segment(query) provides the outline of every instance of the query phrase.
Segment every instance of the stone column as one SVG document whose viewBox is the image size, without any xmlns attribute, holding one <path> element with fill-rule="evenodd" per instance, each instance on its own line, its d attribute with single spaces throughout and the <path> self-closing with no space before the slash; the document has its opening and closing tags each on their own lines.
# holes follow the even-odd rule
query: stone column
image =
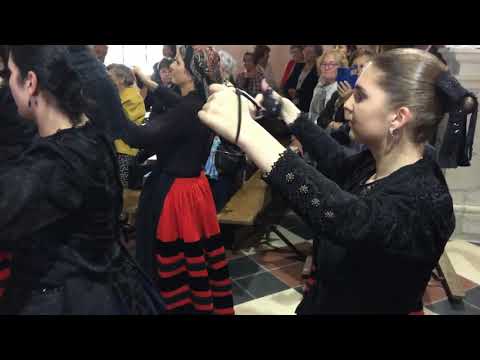
<svg viewBox="0 0 480 360">
<path fill-rule="evenodd" d="M 446 177 L 454 202 L 455 212 L 457 223 L 455 232 L 451 240 L 465 240 L 480 243 L 480 125 L 478 125 L 476 131 L 472 161 L 470 167 L 460 167 L 456 169 L 446 169 Z M 445 58 L 451 71 L 461 83 L 466 88 L 477 94 L 480 99 L 480 49 L 465 47 L 447 47 L 440 50 Z"/>
</svg>

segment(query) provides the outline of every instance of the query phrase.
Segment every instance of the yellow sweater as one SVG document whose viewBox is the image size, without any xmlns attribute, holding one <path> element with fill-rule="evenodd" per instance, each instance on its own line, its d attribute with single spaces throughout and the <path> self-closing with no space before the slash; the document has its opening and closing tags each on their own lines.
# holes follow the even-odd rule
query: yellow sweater
<svg viewBox="0 0 480 360">
<path fill-rule="evenodd" d="M 126 113 L 129 120 L 133 122 L 138 125 L 142 125 L 144 121 L 146 111 L 145 107 L 144 100 L 141 95 L 139 89 L 135 87 L 128 87 L 120 92 L 120 97 L 123 108 Z M 138 150 L 130 147 L 121 139 L 117 139 L 115 142 L 115 146 L 118 153 L 133 156 L 137 155 Z"/>
</svg>

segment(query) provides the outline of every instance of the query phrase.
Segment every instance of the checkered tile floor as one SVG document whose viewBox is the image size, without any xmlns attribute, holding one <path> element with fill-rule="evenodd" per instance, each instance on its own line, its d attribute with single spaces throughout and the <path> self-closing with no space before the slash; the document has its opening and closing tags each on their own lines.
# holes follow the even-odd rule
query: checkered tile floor
<svg viewBox="0 0 480 360">
<path fill-rule="evenodd" d="M 233 282 L 233 291 L 236 315 L 295 315 L 295 309 L 302 299 L 302 291 L 303 281 L 302 276 L 303 264 L 284 243 L 272 236 L 273 241 L 267 245 L 235 252 L 227 250 L 230 274 Z M 432 278 L 426 290 L 424 297 L 425 313 L 431 315 L 480 315 L 480 246 L 462 240 L 452 240 L 447 245 L 446 250 L 457 274 L 461 277 L 467 295 L 461 304 L 451 304 L 440 282 Z M 311 241 L 306 241 L 307 235 L 302 234 L 302 230 L 288 224 L 287 229 L 280 227 L 282 233 L 304 253 L 308 254 L 311 250 Z"/>
<path fill-rule="evenodd" d="M 235 253 L 228 251 L 230 273 L 234 284 L 233 289 L 235 306 L 237 315 L 272 314 L 285 315 L 294 313 L 296 307 L 301 300 L 302 276 L 303 263 L 296 258 L 294 253 L 278 240 L 272 242 L 273 246 L 263 245 L 257 248 Z M 424 297 L 425 313 L 433 315 L 480 315 L 480 247 L 460 240 L 450 242 L 447 246 L 447 251 L 455 269 L 461 277 L 467 296 L 461 304 L 451 304 L 440 282 L 432 278 L 426 290 Z M 290 233 L 289 239 L 294 238 L 296 246 L 302 251 L 308 253 L 311 248 L 311 242 L 302 239 Z"/>
</svg>

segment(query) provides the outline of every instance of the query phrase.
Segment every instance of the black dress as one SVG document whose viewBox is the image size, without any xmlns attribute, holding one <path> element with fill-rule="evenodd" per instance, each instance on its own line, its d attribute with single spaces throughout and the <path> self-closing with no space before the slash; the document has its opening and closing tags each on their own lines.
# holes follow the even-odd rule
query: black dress
<svg viewBox="0 0 480 360">
<path fill-rule="evenodd" d="M 197 114 L 204 104 L 203 98 L 196 92 L 191 92 L 187 95 L 173 100 L 168 111 L 161 114 L 155 113 L 145 126 L 137 126 L 131 122 L 124 123 L 126 136 L 123 140 L 135 148 L 147 148 L 147 152 L 156 152 L 157 159 L 154 169 L 147 179 L 142 192 L 138 209 L 136 229 L 137 246 L 136 251 L 137 259 L 147 273 L 154 279 L 165 302 L 167 310 L 173 313 L 200 313 L 233 314 L 232 282 L 229 276 L 228 265 L 218 223 L 214 201 L 208 181 L 203 170 L 209 155 L 214 134 L 198 119 Z"/>
<path fill-rule="evenodd" d="M 119 231 L 119 217 L 122 206 L 121 190 L 114 148 L 106 137 L 98 133 L 92 123 L 82 127 L 62 130 L 51 136 L 36 139 L 30 148 L 6 171 L 0 174 L 0 246 L 13 253 L 12 274 L 0 306 L 0 314 L 155 314 L 161 310 L 162 303 L 156 294 L 150 292 L 148 279 L 141 274 L 127 255 L 118 245 Z"/>
<path fill-rule="evenodd" d="M 274 189 L 282 194 L 291 206 L 309 225 L 315 233 L 313 250 L 314 258 L 311 275 L 303 300 L 297 309 L 297 314 L 348 313 L 394 313 L 405 314 L 422 310 L 422 297 L 431 275 L 455 226 L 455 220 L 452 200 L 442 172 L 434 161 L 426 157 L 411 165 L 403 167 L 387 177 L 366 185 L 365 181 L 375 173 L 375 161 L 368 150 L 347 159 L 341 147 L 318 126 L 302 117 L 291 126 L 292 131 L 302 143 L 305 149 L 318 161 L 320 172 L 308 165 L 289 149 L 282 155 L 266 179 Z"/>
</svg>

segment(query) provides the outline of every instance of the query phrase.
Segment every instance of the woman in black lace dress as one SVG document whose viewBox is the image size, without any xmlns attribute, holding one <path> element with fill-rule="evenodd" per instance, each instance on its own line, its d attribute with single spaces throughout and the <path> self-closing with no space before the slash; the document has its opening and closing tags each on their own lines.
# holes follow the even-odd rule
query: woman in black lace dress
<svg viewBox="0 0 480 360">
<path fill-rule="evenodd" d="M 266 179 L 274 191 L 279 191 L 315 232 L 313 247 L 314 262 L 303 300 L 297 309 L 297 314 L 344 313 L 388 313 L 409 314 L 423 311 L 422 297 L 431 275 L 455 226 L 452 198 L 440 168 L 434 160 L 423 156 L 424 148 L 430 133 L 442 118 L 451 97 L 443 95 L 451 85 L 461 88 L 435 57 L 421 50 L 397 49 L 380 55 L 365 69 L 345 107 L 354 114 L 350 124 L 356 138 L 368 146 L 368 150 L 348 158 L 340 146 L 320 128 L 312 123 L 287 99 L 283 99 L 282 117 L 310 154 L 317 160 L 319 171 L 305 163 L 300 157 L 277 142 L 253 120 L 247 109 L 249 103 L 244 100 L 239 144 L 252 160 L 267 174 Z M 237 96 L 231 89 L 212 85 L 213 94 L 199 115 L 202 121 L 229 140 L 235 139 L 237 128 Z M 455 99 L 456 103 L 466 99 Z"/>
<path fill-rule="evenodd" d="M 118 244 L 119 230 L 118 220 L 122 206 L 121 188 L 115 154 L 111 141 L 95 125 L 95 120 L 85 117 L 88 100 L 83 97 L 83 88 L 77 73 L 73 70 L 70 51 L 65 45 L 10 46 L 8 66 L 10 72 L 9 85 L 20 115 L 36 123 L 39 136 L 14 164 L 0 174 L 0 248 L 13 253 L 12 274 L 0 304 L 0 313 L 13 314 L 155 314 L 163 310 L 163 302 L 152 290 L 152 285 Z"/>
</svg>

